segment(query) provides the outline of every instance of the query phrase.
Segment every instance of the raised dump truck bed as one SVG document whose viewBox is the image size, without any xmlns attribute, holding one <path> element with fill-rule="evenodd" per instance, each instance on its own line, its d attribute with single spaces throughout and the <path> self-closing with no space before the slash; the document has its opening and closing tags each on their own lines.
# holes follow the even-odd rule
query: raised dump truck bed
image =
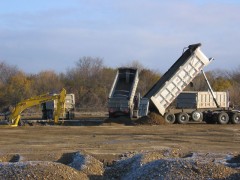
<svg viewBox="0 0 240 180">
<path fill-rule="evenodd" d="M 170 68 L 160 79 L 146 94 L 144 97 L 150 99 L 150 110 L 156 109 L 161 115 L 164 115 L 168 107 L 183 90 L 201 71 L 204 67 L 210 63 L 211 59 L 209 59 L 204 55 L 200 49 L 201 44 L 195 44 L 193 45 L 189 45 L 188 48 L 174 64 Z"/>
<path fill-rule="evenodd" d="M 134 103 L 133 102 L 136 91 L 137 86 L 139 79 L 138 74 L 138 70 L 133 68 L 119 68 L 118 70 L 111 89 L 109 96 L 108 104 L 109 116 L 112 117 L 118 116 L 125 115 L 131 116 L 131 114 L 133 110 Z"/>
</svg>

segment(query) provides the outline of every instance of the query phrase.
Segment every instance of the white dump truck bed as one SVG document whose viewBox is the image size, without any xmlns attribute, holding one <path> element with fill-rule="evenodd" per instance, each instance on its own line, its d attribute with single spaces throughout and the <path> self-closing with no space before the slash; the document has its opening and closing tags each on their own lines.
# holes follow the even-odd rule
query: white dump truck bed
<svg viewBox="0 0 240 180">
<path fill-rule="evenodd" d="M 171 67 L 160 79 L 148 92 L 144 97 L 149 98 L 150 100 L 150 108 L 154 108 L 158 110 L 161 115 L 164 115 L 167 108 L 184 89 L 200 72 L 205 66 L 209 64 L 211 60 L 204 55 L 200 48 L 201 44 L 197 44 L 193 45 L 189 45 L 188 48 L 181 56 Z"/>
</svg>

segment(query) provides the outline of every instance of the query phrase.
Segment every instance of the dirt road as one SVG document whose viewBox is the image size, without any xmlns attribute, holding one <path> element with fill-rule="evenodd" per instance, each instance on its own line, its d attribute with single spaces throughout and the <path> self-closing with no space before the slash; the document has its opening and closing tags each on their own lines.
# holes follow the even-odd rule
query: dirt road
<svg viewBox="0 0 240 180">
<path fill-rule="evenodd" d="M 85 150 L 87 153 L 102 156 L 102 158 L 113 155 L 131 151 L 156 150 L 166 148 L 178 148 L 184 151 L 211 152 L 230 152 L 235 153 L 240 151 L 240 125 L 209 125 L 203 124 L 173 125 L 151 126 L 127 126 L 114 124 L 116 125 L 104 126 L 28 126 L 13 128 L 1 128 L 0 145 L 0 154 L 20 154 L 30 156 L 36 160 L 47 154 L 56 153 L 75 152 L 73 151 Z"/>
<path fill-rule="evenodd" d="M 89 126 L 44 126 L 40 125 L 19 127 L 15 128 L 5 127 L 1 126 L 0 147 L 0 179 L 7 179 L 50 179 L 157 179 L 223 179 L 236 179 L 240 178 L 240 125 L 216 125 L 198 124 L 176 125 L 166 125 L 150 126 L 146 125 L 128 126 L 111 123 L 103 124 L 97 122 L 94 127 L 92 121 L 90 124 L 85 122 Z M 231 155 L 231 159 L 225 159 Z M 114 163 L 117 160 L 121 160 Z"/>
</svg>

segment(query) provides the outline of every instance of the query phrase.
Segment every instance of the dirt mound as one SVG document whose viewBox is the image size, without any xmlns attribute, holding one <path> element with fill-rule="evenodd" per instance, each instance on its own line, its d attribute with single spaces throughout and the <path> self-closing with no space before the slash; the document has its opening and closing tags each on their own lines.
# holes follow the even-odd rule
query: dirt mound
<svg viewBox="0 0 240 180">
<path fill-rule="evenodd" d="M 75 152 L 71 153 L 65 153 L 61 155 L 57 153 L 49 155 L 49 154 L 45 156 L 41 155 L 38 158 L 25 155 L 23 157 L 17 154 L 15 155 L 1 155 L 0 158 L 1 163 L 0 164 L 0 179 L 98 179 L 103 176 L 104 169 L 103 164 L 99 161 L 93 157 L 89 155 L 84 152 Z"/>
<path fill-rule="evenodd" d="M 74 153 L 73 156 L 72 162 L 71 162 L 67 165 L 78 170 L 84 173 L 89 176 L 94 177 L 99 177 L 103 175 L 104 169 L 103 164 L 98 160 L 91 156 L 86 154 L 87 155 L 80 154 L 82 153 L 76 152 L 78 153 Z"/>
<path fill-rule="evenodd" d="M 110 166 L 105 163 L 105 167 L 100 161 L 84 152 L 65 153 L 60 156 L 57 153 L 53 158 L 61 157 L 57 161 L 58 162 L 42 161 L 32 161 L 27 157 L 23 157 L 17 154 L 15 155 L 2 155 L 2 161 L 9 161 L 0 163 L 0 179 L 93 179 L 140 179 L 230 179 L 240 179 L 240 155 L 234 156 L 231 154 L 223 154 L 203 153 L 187 152 L 183 153 L 181 150 L 176 148 L 177 149 L 164 149 L 156 151 L 127 152 L 119 156 L 120 160 L 114 161 Z M 9 162 L 17 160 L 18 158 L 19 162 Z M 29 161 L 21 161 L 25 159 Z"/>
<path fill-rule="evenodd" d="M 30 179 L 88 179 L 87 175 L 68 166 L 58 163 L 53 162 L 30 161 L 28 162 L 5 163 L 1 163 L 0 166 L 0 179 Z"/>
<path fill-rule="evenodd" d="M 106 169 L 104 179 L 240 179 L 240 171 L 236 169 L 231 168 L 225 165 L 224 162 L 216 162 L 211 159 L 217 158 L 213 155 L 209 155 L 207 156 L 195 154 L 193 153 L 191 157 L 183 158 L 177 157 L 181 154 L 166 151 L 165 153 L 150 152 L 133 155 L 132 157 L 128 157 L 115 163 L 113 166 Z M 213 157 L 209 159 L 209 156 L 213 156 Z"/>
<path fill-rule="evenodd" d="M 156 113 L 151 113 L 147 116 L 145 116 L 140 118 L 135 121 L 136 124 L 139 125 L 165 125 L 167 124 L 163 116 L 160 115 Z"/>
</svg>

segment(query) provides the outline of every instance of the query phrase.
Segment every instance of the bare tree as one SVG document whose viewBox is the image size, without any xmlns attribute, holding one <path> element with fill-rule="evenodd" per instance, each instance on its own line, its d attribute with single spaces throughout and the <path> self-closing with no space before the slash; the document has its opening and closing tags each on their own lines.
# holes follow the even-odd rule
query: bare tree
<svg viewBox="0 0 240 180">
<path fill-rule="evenodd" d="M 159 80 L 161 75 L 157 72 L 149 69 L 142 69 L 142 71 L 140 71 L 139 76 L 139 83 L 137 91 L 140 92 L 141 95 L 145 95 L 155 83 Z"/>
<path fill-rule="evenodd" d="M 83 57 L 79 59 L 76 63 L 76 67 L 68 70 L 65 77 L 65 82 L 67 82 L 67 86 L 69 90 L 71 88 L 72 91 L 75 95 L 77 104 L 81 107 L 89 106 L 89 104 L 92 104 L 92 102 L 87 103 L 88 101 L 82 99 L 86 99 L 86 94 L 89 95 L 88 91 L 92 93 L 89 94 L 93 94 L 99 97 L 99 93 L 98 89 L 102 88 L 103 84 L 102 80 L 103 76 L 103 68 L 104 68 L 102 59 L 98 57 L 93 57 L 87 56 L 89 57 Z M 97 101 L 95 106 L 98 106 L 101 101 Z"/>
<path fill-rule="evenodd" d="M 134 60 L 129 63 L 125 65 L 122 66 L 134 68 L 138 69 L 139 72 L 141 72 L 141 70 L 145 69 L 143 65 L 137 60 Z"/>
<path fill-rule="evenodd" d="M 0 82 L 3 82 L 1 83 L 6 84 L 10 77 L 11 77 L 19 72 L 18 68 L 15 66 L 11 66 L 3 62 L 0 62 Z"/>
<path fill-rule="evenodd" d="M 32 75 L 31 78 L 34 83 L 33 83 L 32 87 L 34 90 L 36 95 L 37 94 L 43 94 L 48 92 L 55 93 L 59 92 L 63 87 L 64 86 L 58 74 L 57 74 L 53 71 L 49 70 L 47 71 L 43 71 L 35 75 Z"/>
</svg>

